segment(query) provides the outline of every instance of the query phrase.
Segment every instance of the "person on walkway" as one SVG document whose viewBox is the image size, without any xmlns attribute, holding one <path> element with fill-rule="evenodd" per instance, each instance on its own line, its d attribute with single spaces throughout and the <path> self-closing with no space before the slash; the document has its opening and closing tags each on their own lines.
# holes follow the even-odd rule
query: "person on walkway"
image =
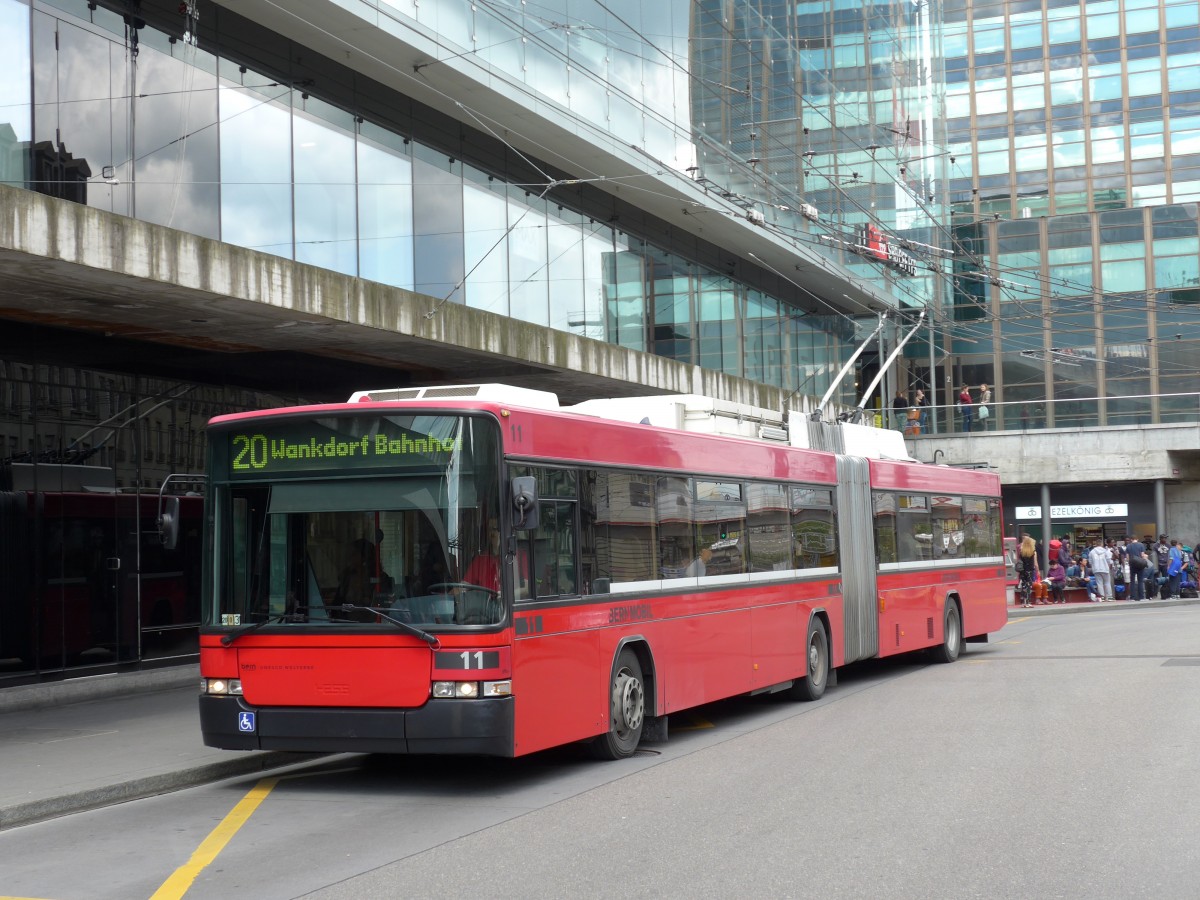
<svg viewBox="0 0 1200 900">
<path fill-rule="evenodd" d="M 1112 578 L 1114 593 L 1117 599 L 1129 599 L 1126 571 L 1126 563 L 1127 559 L 1124 541 L 1119 542 L 1114 539 L 1107 539 L 1106 544 L 1110 560 L 1110 570 Z"/>
<path fill-rule="evenodd" d="M 1064 591 L 1066 584 L 1066 572 L 1064 568 L 1058 560 L 1054 558 L 1049 567 L 1047 573 L 1047 579 L 1052 595 L 1052 602 L 1058 604 L 1065 603 L 1065 598 Z"/>
<path fill-rule="evenodd" d="M 1067 586 L 1072 587 L 1078 587 L 1086 585 L 1087 578 L 1080 557 L 1074 556 L 1066 568 Z"/>
<path fill-rule="evenodd" d="M 1108 539 L 1107 544 L 1110 551 L 1110 555 L 1114 561 L 1121 565 L 1127 561 L 1126 550 L 1124 541 L 1118 541 L 1115 539 Z"/>
<path fill-rule="evenodd" d="M 1058 556 L 1059 562 L 1066 568 L 1070 567 L 1074 559 L 1074 555 L 1069 534 L 1064 534 L 1060 541 L 1060 546 Z"/>
<path fill-rule="evenodd" d="M 1036 545 L 1032 537 L 1025 535 L 1022 539 L 1018 552 L 1015 567 L 1019 578 L 1017 592 L 1023 607 L 1030 607 L 1034 583 L 1039 580 L 1039 574 L 1037 560 Z M 1035 601 L 1040 603 L 1045 601 Z"/>
<path fill-rule="evenodd" d="M 917 409 L 919 414 L 918 423 L 921 433 L 926 433 L 927 425 L 927 419 L 928 403 L 923 389 L 917 389 L 915 393 L 912 406 Z"/>
<path fill-rule="evenodd" d="M 1170 599 L 1179 599 L 1180 587 L 1184 562 L 1182 544 L 1179 540 L 1172 540 L 1168 552 L 1168 564 L 1166 572 L 1168 580 L 1168 593 Z"/>
<path fill-rule="evenodd" d="M 903 432 L 907 424 L 909 410 L 911 406 L 906 395 L 898 389 L 893 401 L 892 413 L 893 411 L 893 424 L 895 428 Z"/>
<path fill-rule="evenodd" d="M 1109 553 L 1102 540 L 1097 538 L 1088 556 L 1088 560 L 1092 574 L 1096 582 L 1096 589 L 1095 594 L 1098 602 L 1115 601 L 1111 571 L 1112 565 Z"/>
<path fill-rule="evenodd" d="M 1183 549 L 1184 560 L 1180 596 L 1194 597 L 1197 585 L 1197 576 L 1200 572 L 1196 561 L 1195 543 L 1190 544 L 1184 544 Z"/>
<path fill-rule="evenodd" d="M 987 430 L 989 419 L 994 417 L 994 412 L 991 407 L 992 403 L 992 391 L 987 383 L 981 383 L 979 390 L 978 402 L 979 406 L 978 413 L 978 418 L 980 422 L 981 430 Z"/>
<path fill-rule="evenodd" d="M 974 410 L 973 401 L 969 389 L 964 385 L 961 389 L 958 398 L 958 403 L 962 417 L 962 432 L 969 433 L 972 429 L 973 414 Z"/>
<path fill-rule="evenodd" d="M 1131 535 L 1126 541 L 1126 552 L 1128 557 L 1130 574 L 1129 597 L 1132 601 L 1139 602 L 1146 599 L 1145 577 L 1149 561 L 1147 557 L 1145 545 Z"/>
<path fill-rule="evenodd" d="M 1158 541 L 1154 547 L 1155 560 L 1157 564 L 1158 572 L 1158 576 L 1164 580 L 1160 583 L 1166 584 L 1169 561 L 1170 545 L 1168 535 L 1164 534 L 1160 534 Z"/>
<path fill-rule="evenodd" d="M 1146 548 L 1147 565 L 1144 575 L 1144 596 L 1147 600 L 1155 598 L 1157 594 L 1159 574 L 1157 544 L 1152 535 L 1145 535 L 1141 541 Z"/>
</svg>

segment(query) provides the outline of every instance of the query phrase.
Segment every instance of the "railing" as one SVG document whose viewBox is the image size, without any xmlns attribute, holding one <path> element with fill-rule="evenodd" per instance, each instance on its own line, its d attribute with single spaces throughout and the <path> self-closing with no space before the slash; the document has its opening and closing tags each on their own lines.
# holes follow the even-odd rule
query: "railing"
<svg viewBox="0 0 1200 900">
<path fill-rule="evenodd" d="M 1174 424 L 1200 424 L 1200 392 L 1187 393 L 1121 395 L 1117 396 L 1023 399 L 987 403 L 989 414 L 986 419 L 979 419 L 979 403 L 971 406 L 971 433 L 1070 428 Z M 955 403 L 926 407 L 924 423 L 919 436 L 963 434 L 963 410 Z M 900 429 L 907 425 L 907 413 L 902 421 L 889 410 L 882 410 L 883 426 Z M 874 410 L 877 424 L 882 411 Z"/>
</svg>

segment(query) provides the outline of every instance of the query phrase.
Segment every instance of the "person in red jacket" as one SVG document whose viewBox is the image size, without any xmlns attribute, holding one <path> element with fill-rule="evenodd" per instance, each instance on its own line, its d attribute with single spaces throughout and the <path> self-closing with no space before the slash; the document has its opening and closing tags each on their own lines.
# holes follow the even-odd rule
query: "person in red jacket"
<svg viewBox="0 0 1200 900">
<path fill-rule="evenodd" d="M 960 391 L 958 398 L 958 403 L 962 417 L 962 428 L 963 432 L 970 432 L 972 427 L 974 408 L 973 401 L 969 389 L 964 385 Z"/>
</svg>

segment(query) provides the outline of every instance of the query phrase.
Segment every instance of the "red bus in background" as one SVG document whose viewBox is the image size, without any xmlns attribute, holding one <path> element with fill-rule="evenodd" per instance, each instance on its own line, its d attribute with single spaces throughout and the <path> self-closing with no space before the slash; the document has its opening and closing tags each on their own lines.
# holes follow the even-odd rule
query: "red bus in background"
<svg viewBox="0 0 1200 900">
<path fill-rule="evenodd" d="M 836 669 L 851 662 L 922 649 L 953 662 L 966 640 L 983 640 L 1007 622 L 998 477 L 992 473 L 802 448 L 780 441 L 697 432 L 685 398 L 651 398 L 559 408 L 553 395 L 486 385 L 356 394 L 355 402 L 218 417 L 209 426 L 209 515 L 205 538 L 200 709 L 204 743 L 222 748 L 517 755 L 586 740 L 601 758 L 628 757 L 642 738 L 665 739 L 667 714 L 734 695 L 781 691 L 809 701 L 822 696 Z M 789 440 L 811 440 L 814 423 L 801 422 Z M 900 434 L 870 430 L 885 440 L 904 455 Z M 722 411 L 714 407 L 701 428 L 713 431 Z M 761 433 L 787 437 L 781 428 L 763 427 Z"/>
<path fill-rule="evenodd" d="M 177 549 L 163 548 L 156 524 L 158 495 L 124 492 L 111 487 L 112 471 L 97 467 L 38 465 L 46 482 L 66 490 L 37 490 L 31 485 L 33 465 L 13 464 L 4 473 L 5 490 L 0 490 L 0 655 L 4 664 L 0 674 L 20 674 L 196 654 L 200 607 L 201 495 L 180 497 L 181 530 L 186 538 Z"/>
</svg>

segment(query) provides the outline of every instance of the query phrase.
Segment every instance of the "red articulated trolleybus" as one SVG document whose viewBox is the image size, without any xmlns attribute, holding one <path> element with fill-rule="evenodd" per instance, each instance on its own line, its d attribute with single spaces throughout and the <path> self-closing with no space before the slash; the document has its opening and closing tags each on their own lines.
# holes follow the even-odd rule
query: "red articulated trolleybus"
<svg viewBox="0 0 1200 900">
<path fill-rule="evenodd" d="M 992 473 L 921 464 L 907 458 L 900 433 L 802 420 L 787 430 L 780 415 L 693 396 L 594 401 L 563 409 L 552 394 L 491 384 L 357 393 L 350 402 L 218 417 L 211 422 L 201 645 L 201 722 L 205 744 L 223 748 L 515 756 L 584 740 L 603 758 L 629 757 L 642 739 L 664 740 L 667 714 L 734 695 L 785 691 L 799 700 L 821 698 L 839 666 L 926 648 L 940 661 L 953 661 L 968 640 L 983 640 L 1007 621 L 998 477 Z M 825 441 L 838 451 L 809 449 Z"/>
</svg>

